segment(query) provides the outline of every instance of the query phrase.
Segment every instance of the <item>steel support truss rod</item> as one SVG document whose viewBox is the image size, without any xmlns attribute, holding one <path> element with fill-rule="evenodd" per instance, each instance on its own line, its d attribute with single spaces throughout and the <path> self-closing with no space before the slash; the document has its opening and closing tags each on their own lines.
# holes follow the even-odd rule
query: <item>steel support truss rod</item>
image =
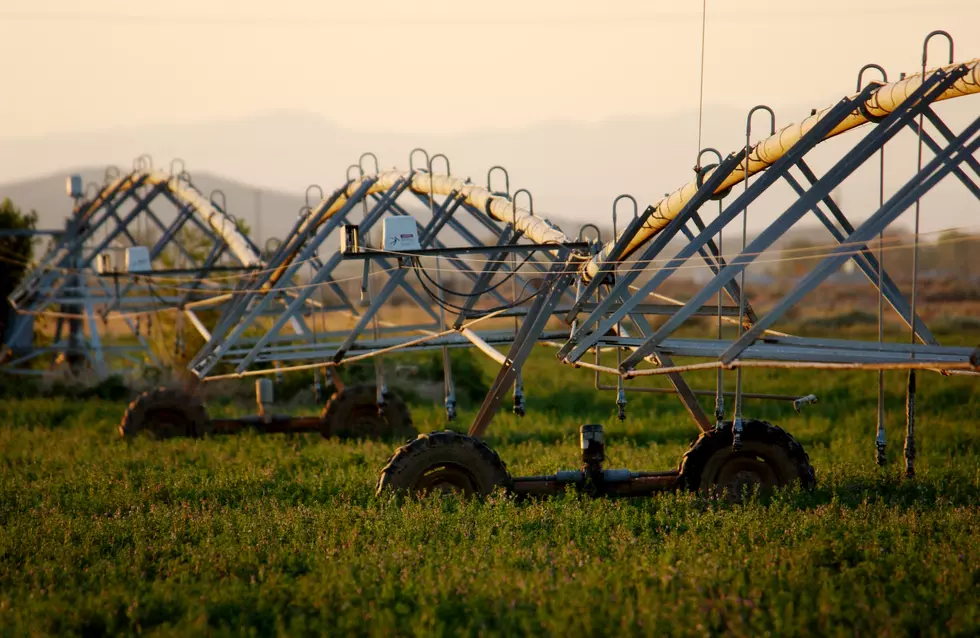
<svg viewBox="0 0 980 638">
<path fill-rule="evenodd" d="M 980 148 L 980 137 L 976 136 L 980 128 L 980 118 L 976 118 L 969 127 L 908 182 L 875 213 L 858 228 L 847 237 L 847 244 L 853 245 L 866 243 L 950 173 L 955 166 L 961 163 Z M 780 301 L 734 344 L 720 356 L 723 363 L 730 363 L 768 327 L 804 296 L 843 264 L 849 257 L 847 245 L 836 249 L 798 283 L 791 292 Z M 917 335 L 921 338 L 920 321 L 916 316 L 915 321 Z"/>
<path fill-rule="evenodd" d="M 558 357 L 567 363 L 576 362 L 606 334 L 624 319 L 632 310 L 631 304 L 642 302 L 657 285 L 650 286 L 649 282 L 633 293 L 629 287 L 645 269 L 643 265 L 652 261 L 674 237 L 699 206 L 709 200 L 717 186 L 723 179 L 726 169 L 733 169 L 741 159 L 742 153 L 725 158 L 719 168 L 711 174 L 681 212 L 664 231 L 658 234 L 644 251 L 636 264 L 631 264 L 625 273 L 620 274 L 607 295 L 581 323 L 558 353 Z M 608 310 L 618 297 L 627 300 L 609 315 Z M 629 242 L 628 236 L 625 232 L 617 241 L 623 247 Z M 640 228 L 637 224 L 631 223 L 627 230 Z"/>
<path fill-rule="evenodd" d="M 321 285 L 346 257 L 338 251 L 322 263 L 315 253 L 331 232 L 346 222 L 356 204 L 372 200 L 376 202 L 359 227 L 361 233 L 367 233 L 384 215 L 407 216 L 408 212 L 398 201 L 403 192 L 417 199 L 435 214 L 421 234 L 424 246 L 446 258 L 455 271 L 473 283 L 469 299 L 482 290 L 506 307 L 513 301 L 499 294 L 495 286 L 487 287 L 488 277 L 486 271 L 476 272 L 454 253 L 471 249 L 487 252 L 483 242 L 455 217 L 460 209 L 465 210 L 496 236 L 507 233 L 512 241 L 523 233 L 508 223 L 501 223 L 484 211 L 509 211 L 533 227 L 537 219 L 526 215 L 509 200 L 509 195 L 475 191 L 469 182 L 445 176 L 434 176 L 432 185 L 462 184 L 469 194 L 452 190 L 445 194 L 423 192 L 416 170 L 405 173 L 392 172 L 374 176 L 368 175 L 347 183 L 300 220 L 261 273 L 240 285 L 205 347 L 192 361 L 191 368 L 201 379 L 208 380 L 227 376 L 214 374 L 214 367 L 221 361 L 235 366 L 235 374 L 244 374 L 251 366 L 273 360 L 296 360 L 321 358 L 335 361 L 350 361 L 345 352 L 377 341 L 361 341 L 363 334 L 396 289 L 404 292 L 435 321 L 439 321 L 429 302 L 404 280 L 408 271 L 403 266 L 408 254 L 363 251 L 355 257 L 378 261 L 387 280 L 353 328 L 336 341 L 337 331 L 311 348 L 306 335 L 294 338 L 281 333 L 286 318 L 299 312 L 312 294 L 311 290 Z M 296 265 L 308 260 L 316 266 L 316 273 L 300 293 L 291 295 L 285 311 L 271 327 L 261 326 L 262 334 L 258 339 L 245 338 L 245 332 L 265 310 L 262 306 L 283 289 L 281 281 L 294 275 Z M 453 231 L 471 246 L 449 248 L 438 238 L 443 229 Z M 388 332 L 425 332 L 433 326 L 413 325 L 389 325 Z M 377 181 L 400 175 L 385 192 L 380 190 Z M 548 266 L 530 256 L 525 262 L 535 271 Z M 549 242 L 543 254 L 547 261 L 559 246 Z M 483 314 L 470 304 L 461 317 Z M 520 274 L 511 271 L 507 274 L 520 284 L 527 284 Z M 522 308 L 512 307 L 501 312 L 520 314 Z M 473 333 L 465 336 L 471 341 L 481 339 Z M 390 258 L 398 258 L 398 268 L 390 264 Z M 542 247 L 532 243 L 530 254 Z M 475 208 L 482 201 L 484 212 Z M 440 203 L 434 195 L 444 196 Z M 498 244 L 508 249 L 515 246 Z"/>
<path fill-rule="evenodd" d="M 269 269 L 276 268 L 265 279 L 272 281 L 272 289 L 261 295 L 252 303 L 227 309 L 219 325 L 221 332 L 216 328 L 212 338 L 193 359 L 190 365 L 191 371 L 202 378 L 216 365 L 222 350 L 234 346 L 248 328 L 252 326 L 276 296 L 276 286 L 280 287 L 293 278 L 303 263 L 310 259 L 335 226 L 327 224 L 318 229 L 315 235 L 305 245 L 299 253 L 298 259 L 292 259 Z M 307 302 L 326 273 L 321 270 L 291 302 L 253 349 L 254 353 L 239 365 L 238 372 L 242 371 L 261 349 Z M 365 179 L 352 198 L 346 200 L 345 204 L 339 212 L 342 219 L 367 194 L 372 182 Z M 403 182 L 396 182 L 391 187 L 385 199 L 392 198 L 405 187 Z M 376 218 L 384 208 L 384 201 L 377 203 L 372 213 Z M 251 288 L 251 294 L 258 295 L 256 288 Z M 222 333 L 231 330 L 227 337 Z"/>
<path fill-rule="evenodd" d="M 785 211 L 777 220 L 758 235 L 748 246 L 662 326 L 648 341 L 623 362 L 621 369 L 625 372 L 637 366 L 644 354 L 649 354 L 659 341 L 673 332 L 691 316 L 693 310 L 707 301 L 730 279 L 738 274 L 777 239 L 787 232 L 817 202 L 824 198 L 866 160 L 917 116 L 922 106 L 929 103 L 955 82 L 958 76 L 955 69 L 951 74 L 937 73 L 930 77 L 914 93 L 831 168 L 808 192 Z M 690 253 L 709 237 L 715 236 L 734 210 L 739 213 L 741 209 L 734 204 L 709 226 L 698 241 L 692 242 L 681 251 L 680 256 Z M 778 178 L 786 168 L 773 167 L 752 186 L 758 187 L 767 177 Z M 650 281 L 657 281 L 664 272 L 676 267 L 673 261 Z M 822 124 L 828 124 L 834 119 L 829 116 L 810 132 L 818 131 Z M 757 322 L 749 334 L 760 335 Z M 841 104 L 850 111 L 850 100 L 845 100 Z M 849 248 L 845 246 L 836 250 L 845 252 Z M 772 325 L 771 318 L 765 327 Z"/>
<path fill-rule="evenodd" d="M 828 111 L 750 187 L 731 204 L 691 242 L 642 286 L 632 299 L 640 301 L 656 288 L 776 181 L 841 123 L 853 113 L 855 104 L 863 104 L 877 88 L 869 85 L 856 98 L 846 98 Z M 730 158 L 711 172 L 696 194 L 654 239 L 642 256 L 641 261 L 652 260 L 680 230 L 687 221 L 717 188 L 717 182 L 732 169 Z M 598 308 L 570 338 L 560 355 L 567 363 L 576 361 L 630 311 L 626 308 L 622 308 L 605 319 Z M 945 88 L 956 81 L 959 73 L 955 70 L 950 75 L 934 74 L 912 95 L 916 98 L 908 100 L 894 111 L 899 116 L 907 111 L 929 87 L 942 84 Z M 651 350 L 639 350 L 624 362 L 624 370 L 635 366 Z M 732 277 L 716 275 L 713 281 L 722 285 L 713 287 L 712 294 L 731 281 Z M 880 137 L 887 132 L 893 135 L 898 130 L 880 126 L 870 135 Z M 702 305 L 708 294 L 703 289 L 698 296 L 697 308 Z M 734 272 L 738 265 L 729 263 L 722 271 L 727 274 Z M 631 272 L 616 284 L 620 286 L 629 285 Z M 681 312 L 688 312 L 695 302 L 689 302 Z M 676 314 L 668 323 L 680 324 Z M 598 328 L 586 333 L 598 321 Z M 866 139 L 862 144 L 871 145 Z M 625 236 L 617 239 L 622 242 Z"/>
<path fill-rule="evenodd" d="M 541 284 L 526 317 L 513 341 L 504 361 L 469 431 L 469 436 L 482 437 L 516 379 L 518 372 L 522 367 L 552 315 L 562 295 L 573 279 L 570 273 L 571 259 L 569 252 L 563 249 L 546 277 Z"/>
<path fill-rule="evenodd" d="M 896 110 L 932 76 L 938 73 L 956 73 L 957 79 L 935 98 L 935 102 L 980 92 L 980 58 L 961 64 L 950 64 L 937 70 L 910 75 L 896 82 L 870 86 L 848 99 L 856 104 L 856 108 L 844 117 L 837 119 L 835 126 L 825 130 L 821 141 L 889 115 Z M 790 125 L 757 143 L 739 166 L 727 174 L 715 192 L 721 194 L 748 177 L 773 166 L 777 160 L 797 145 L 802 138 L 812 132 L 835 107 L 829 107 L 814 113 L 801 122 Z M 636 234 L 619 258 L 624 258 L 632 254 L 669 224 L 670 220 L 680 213 L 690 199 L 700 188 L 702 176 L 672 193 L 657 204 L 641 230 Z M 595 276 L 601 265 L 612 253 L 616 238 L 605 246 L 585 267 L 586 278 Z M 707 172 L 719 171 L 719 167 Z"/>
<path fill-rule="evenodd" d="M 172 179 L 154 171 L 136 170 L 121 177 L 110 178 L 89 197 L 78 197 L 65 231 L 57 234 L 56 242 L 10 297 L 18 312 L 29 315 L 64 314 L 49 309 L 56 305 L 69 306 L 68 314 L 79 313 L 86 323 L 74 318 L 69 321 L 70 344 L 62 345 L 60 341 L 60 320 L 53 347 L 34 346 L 34 352 L 6 364 L 6 371 L 21 373 L 27 371 L 12 368 L 18 364 L 50 352 L 84 354 L 101 377 L 107 373 L 105 354 L 118 354 L 134 362 L 131 355 L 141 351 L 143 358 L 158 368 L 161 363 L 130 314 L 158 311 L 170 305 L 177 306 L 190 300 L 201 287 L 203 277 L 214 268 L 228 245 L 216 231 L 223 224 L 233 223 L 227 213 L 212 200 L 207 202 L 186 178 Z M 152 287 L 152 275 L 162 271 L 156 269 L 144 276 L 97 271 L 95 261 L 122 238 L 134 247 L 138 241 L 131 229 L 143 219 L 162 233 L 149 250 L 150 263 L 155 264 L 168 248 L 196 267 L 185 272 L 190 275 L 186 291 L 180 296 L 158 294 Z M 118 313 L 140 345 L 113 346 L 103 344 L 95 317 L 100 314 L 104 322 Z M 213 246 L 202 264 L 183 244 L 179 234 L 190 221 L 208 238 Z M 173 221 L 165 223 L 151 207 L 158 201 L 169 202 L 177 211 Z M 18 324 L 10 341 L 16 344 L 31 324 L 25 321 Z M 241 236 L 243 245 L 254 246 L 247 237 Z M 122 278 L 127 279 L 124 287 L 118 282 Z M 241 264 L 233 253 L 231 261 Z"/>
</svg>

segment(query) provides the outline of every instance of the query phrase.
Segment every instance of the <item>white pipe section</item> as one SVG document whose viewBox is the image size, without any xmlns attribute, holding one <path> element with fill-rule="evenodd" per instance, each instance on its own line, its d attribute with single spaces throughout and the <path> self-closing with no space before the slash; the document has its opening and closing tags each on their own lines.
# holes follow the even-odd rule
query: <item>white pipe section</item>
<svg viewBox="0 0 980 638">
<path fill-rule="evenodd" d="M 199 333 L 204 338 L 205 342 L 211 341 L 211 334 L 193 311 L 189 308 L 185 308 L 184 311 L 185 315 L 187 316 Z"/>
<path fill-rule="evenodd" d="M 487 189 L 452 176 L 439 174 L 431 175 L 425 172 L 410 173 L 405 171 L 392 170 L 373 175 L 366 175 L 350 183 L 325 211 L 315 217 L 311 216 L 307 223 L 322 224 L 342 209 L 350 197 L 354 195 L 367 179 L 374 179 L 366 194 L 384 193 L 401 180 L 411 177 L 410 189 L 420 194 L 447 196 L 454 194 L 464 197 L 467 204 L 488 214 L 491 218 L 509 224 L 534 242 L 540 244 L 560 244 L 569 242 L 568 237 L 560 230 L 531 212 L 502 197 L 494 195 Z M 276 282 L 285 270 L 284 265 L 279 267 L 269 284 Z M 320 210 L 330 198 L 325 198 L 315 210 Z M 305 232 L 308 226 L 303 226 L 299 232 Z"/>
<path fill-rule="evenodd" d="M 416 171 L 412 176 L 410 189 L 418 193 L 445 196 L 456 193 L 465 198 L 467 204 L 485 212 L 493 219 L 507 223 L 520 231 L 532 241 L 540 244 L 569 242 L 568 237 L 545 220 L 501 197 L 493 195 L 488 189 L 449 175 L 431 174 Z M 408 172 L 392 170 L 375 175 L 367 175 L 350 183 L 344 192 L 319 219 L 319 223 L 324 222 L 343 207 L 349 197 L 357 191 L 366 179 L 377 177 L 375 182 L 369 187 L 368 194 L 386 192 L 400 180 L 410 177 Z"/>
<path fill-rule="evenodd" d="M 465 327 L 460 330 L 461 334 L 475 346 L 490 358 L 501 365 L 505 364 L 507 360 L 506 356 L 494 348 L 473 331 Z"/>
<path fill-rule="evenodd" d="M 316 223 L 321 224 L 338 212 L 367 179 L 376 178 L 368 190 L 368 194 L 385 192 L 401 180 L 411 176 L 410 189 L 418 193 L 448 196 L 454 193 L 465 198 L 467 204 L 486 213 L 495 220 L 509 224 L 537 244 L 570 242 L 564 233 L 540 217 L 504 198 L 492 194 L 487 188 L 447 175 L 391 170 L 353 180 L 323 214 L 317 216 Z M 165 184 L 178 199 L 191 207 L 228 245 L 230 250 L 245 266 L 262 267 L 264 263 L 229 216 L 218 210 L 197 190 L 160 171 L 135 172 L 117 179 L 117 184 L 146 175 L 147 184 Z M 752 147 L 747 157 L 729 174 L 715 192 L 721 192 L 744 180 L 746 176 L 763 171 L 780 158 L 827 114 L 832 106 L 816 112 L 798 123 L 786 127 Z M 698 189 L 697 181 L 692 180 L 657 203 L 647 221 L 630 243 L 621 259 L 631 255 L 675 218 Z M 864 104 L 871 116 L 882 117 L 891 113 L 922 85 L 922 73 L 881 86 Z M 937 99 L 944 100 L 980 92 L 980 58 L 967 62 L 968 72 Z M 829 138 L 867 123 L 865 115 L 857 109 L 824 138 Z M 587 280 L 597 272 L 600 264 L 609 256 L 616 240 L 612 240 L 583 267 L 583 274 Z M 276 281 L 286 267 L 281 267 L 271 281 Z M 942 67 L 947 72 L 959 66 L 955 64 Z M 703 179 L 710 175 L 710 170 L 704 172 Z"/>
<path fill-rule="evenodd" d="M 260 267 L 264 265 L 260 255 L 255 252 L 251 245 L 232 219 L 226 213 L 219 210 L 195 188 L 161 171 L 134 171 L 134 172 L 118 178 L 108 185 L 114 189 L 130 187 L 145 176 L 144 184 L 157 185 L 163 184 L 179 201 L 188 206 L 225 241 L 229 249 L 245 267 Z M 102 202 L 96 201 L 90 209 L 95 211 Z"/>
</svg>

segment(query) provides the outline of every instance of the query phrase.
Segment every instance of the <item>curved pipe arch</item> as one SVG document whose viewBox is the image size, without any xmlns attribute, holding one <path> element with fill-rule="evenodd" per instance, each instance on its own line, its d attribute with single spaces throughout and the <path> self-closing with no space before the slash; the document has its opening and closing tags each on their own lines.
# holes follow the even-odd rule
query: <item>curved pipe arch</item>
<svg viewBox="0 0 980 638">
<path fill-rule="evenodd" d="M 310 222 L 318 226 L 337 213 L 366 180 L 374 180 L 367 192 L 373 194 L 386 191 L 401 180 L 410 179 L 409 189 L 421 194 L 460 195 L 473 208 L 484 211 L 494 220 L 510 224 L 535 243 L 564 243 L 571 241 L 564 233 L 531 211 L 515 205 L 510 199 L 483 187 L 450 175 L 430 175 L 427 171 L 381 171 L 373 175 L 363 174 L 347 183 L 325 211 L 310 218 Z M 196 188 L 161 171 L 144 168 L 114 179 L 112 186 L 126 187 L 124 182 L 163 185 L 184 204 L 190 206 L 228 245 L 231 252 L 246 266 L 262 267 L 265 263 L 228 214 L 217 209 Z M 780 158 L 830 111 L 831 105 L 798 122 L 787 126 L 754 145 L 744 160 L 729 174 L 715 192 L 724 192 L 745 178 L 765 170 Z M 867 99 L 864 109 L 857 109 L 829 133 L 825 140 L 870 122 L 867 115 L 877 118 L 887 116 L 921 86 L 925 74 L 919 73 L 895 82 L 884 84 Z M 694 179 L 668 195 L 654 206 L 654 211 L 626 249 L 622 258 L 631 255 L 660 231 L 678 214 L 698 190 L 698 179 Z M 968 72 L 938 97 L 937 101 L 980 93 L 980 57 L 965 63 Z M 583 267 L 583 275 L 588 279 L 598 271 L 599 266 L 609 255 L 615 242 L 614 238 Z M 947 73 L 960 65 L 951 64 L 940 68 Z M 702 181 L 714 169 L 707 169 L 699 177 Z M 114 188 L 105 188 L 104 193 L 113 192 Z"/>
<path fill-rule="evenodd" d="M 246 267 L 262 267 L 264 263 L 260 255 L 256 252 L 248 238 L 241 232 L 232 216 L 219 208 L 187 181 L 158 170 L 138 169 L 124 176 L 117 176 L 102 189 L 99 199 L 91 203 L 90 210 L 95 210 L 104 203 L 105 194 L 125 191 L 137 184 L 159 186 L 163 186 L 179 201 L 190 208 L 217 234 L 224 240 L 232 254 Z"/>
<path fill-rule="evenodd" d="M 358 190 L 365 179 L 376 179 L 367 192 L 371 194 L 385 191 L 402 179 L 411 179 L 410 188 L 417 193 L 448 196 L 456 192 L 465 197 L 467 203 L 498 221 L 511 224 L 535 243 L 563 243 L 571 241 L 564 233 L 531 211 L 514 205 L 512 201 L 481 186 L 447 175 L 430 175 L 425 172 L 386 171 L 373 175 L 363 175 L 349 182 L 329 208 L 315 223 L 321 224 L 342 208 L 348 198 Z M 832 109 L 831 105 L 779 130 L 752 146 L 746 157 L 726 178 L 716 190 L 716 195 L 725 193 L 747 177 L 765 170 L 779 159 Z M 870 118 L 885 117 L 894 111 L 922 84 L 925 74 L 918 73 L 894 82 L 882 84 L 865 102 L 865 108 L 856 110 L 825 136 L 826 140 L 868 123 Z M 699 185 L 715 169 L 707 168 L 693 180 L 666 196 L 655 205 L 653 212 L 628 246 L 621 258 L 625 258 L 634 253 L 675 218 L 697 191 Z M 968 72 L 937 98 L 937 102 L 980 92 L 980 57 L 964 63 Z M 581 270 L 587 280 L 597 272 L 601 263 L 607 258 L 616 242 L 613 237 Z M 950 64 L 940 68 L 946 73 L 956 68 L 961 64 Z"/>
<path fill-rule="evenodd" d="M 830 111 L 833 106 L 829 106 L 796 123 L 790 124 L 754 145 L 743 161 L 739 163 L 716 190 L 716 194 L 724 192 L 750 176 L 765 170 L 780 158 Z M 884 84 L 865 102 L 865 109 L 853 112 L 826 136 L 825 140 L 870 122 L 865 113 L 875 118 L 887 116 L 900 106 L 923 82 L 924 73 L 917 73 L 898 81 Z M 671 193 L 654 205 L 654 211 L 626 249 L 621 260 L 633 254 L 678 215 L 686 203 L 692 199 L 698 189 L 698 180 L 694 179 Z M 969 71 L 936 99 L 940 101 L 980 93 L 980 57 L 963 63 Z M 598 272 L 600 264 L 610 255 L 617 238 L 612 238 L 596 256 L 586 264 L 583 273 L 587 279 Z M 946 73 L 962 65 L 950 64 L 940 68 Z M 702 182 L 713 169 L 706 169 L 699 177 Z M 934 73 L 935 69 L 925 72 Z"/>
<path fill-rule="evenodd" d="M 323 200 L 313 209 L 317 214 L 310 216 L 309 221 L 298 229 L 299 233 L 311 231 L 323 224 L 344 207 L 350 197 L 357 193 L 365 182 L 371 183 L 364 195 L 384 193 L 402 180 L 411 179 L 409 190 L 422 195 L 461 196 L 469 206 L 485 212 L 494 220 L 509 224 L 535 243 L 544 244 L 559 244 L 571 241 L 563 232 L 544 219 L 537 216 L 530 210 L 517 205 L 512 200 L 500 194 L 494 194 L 486 188 L 463 179 L 446 174 L 430 174 L 425 171 L 406 171 L 392 170 L 374 174 L 364 174 L 350 181 Z M 286 268 L 285 264 L 278 268 L 270 283 L 274 283 Z M 293 254 L 286 263 L 292 260 Z M 528 206 L 534 207 L 529 201 Z"/>
</svg>

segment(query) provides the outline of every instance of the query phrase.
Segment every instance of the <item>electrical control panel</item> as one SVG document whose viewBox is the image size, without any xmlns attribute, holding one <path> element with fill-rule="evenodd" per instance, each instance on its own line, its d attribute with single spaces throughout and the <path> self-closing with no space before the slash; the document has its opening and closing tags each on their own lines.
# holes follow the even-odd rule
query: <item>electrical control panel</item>
<svg viewBox="0 0 980 638">
<path fill-rule="evenodd" d="M 418 226 L 415 219 L 410 216 L 386 217 L 383 222 L 383 250 L 396 252 L 405 251 L 416 251 L 421 249 L 418 233 Z"/>
</svg>

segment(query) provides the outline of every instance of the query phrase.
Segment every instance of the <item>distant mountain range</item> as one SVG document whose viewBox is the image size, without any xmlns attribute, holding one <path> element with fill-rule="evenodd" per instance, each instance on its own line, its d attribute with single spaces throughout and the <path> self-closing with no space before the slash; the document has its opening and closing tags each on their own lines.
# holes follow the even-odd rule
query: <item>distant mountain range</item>
<svg viewBox="0 0 980 638">
<path fill-rule="evenodd" d="M 247 184 L 203 171 L 193 174 L 193 183 L 206 196 L 217 189 L 225 194 L 228 210 L 247 221 L 254 237 L 280 237 L 288 230 L 305 201 L 303 194 L 288 193 L 270 189 L 258 189 Z M 66 194 L 66 179 L 69 174 L 80 174 L 85 184 L 94 182 L 100 184 L 104 181 L 105 168 L 86 167 L 71 169 L 62 174 L 54 174 L 0 186 L 0 198 L 8 197 L 24 210 L 32 209 L 39 212 L 39 228 L 59 228 L 71 213 L 72 202 Z"/>
<path fill-rule="evenodd" d="M 285 234 L 304 202 L 303 191 L 309 183 L 320 183 L 327 192 L 342 184 L 347 168 L 366 150 L 377 154 L 382 168 L 407 168 L 409 152 L 418 145 L 450 157 L 452 173 L 484 184 L 488 167 L 499 164 L 510 169 L 510 190 L 525 187 L 533 191 L 535 212 L 558 222 L 571 235 L 586 221 L 610 227 L 611 202 L 618 194 L 632 192 L 642 207 L 687 182 L 693 175 L 697 137 L 697 112 L 654 118 L 622 118 L 592 123 L 555 121 L 519 130 L 487 130 L 448 135 L 409 135 L 379 131 L 357 132 L 344 129 L 308 112 L 281 111 L 243 119 L 194 124 L 149 126 L 137 129 L 0 140 L 0 197 L 9 197 L 22 207 L 39 211 L 42 226 L 58 226 L 71 208 L 63 184 L 69 173 L 81 173 L 86 181 L 101 181 L 105 164 L 128 166 L 139 153 L 151 153 L 158 166 L 167 168 L 172 157 L 182 157 L 197 186 L 205 193 L 216 187 L 225 192 L 230 210 L 250 223 L 261 239 Z M 922 209 L 924 230 L 980 223 L 976 201 L 955 180 L 948 180 L 927 197 Z M 744 111 L 712 106 L 705 111 L 703 141 L 727 153 L 744 144 Z M 877 162 L 870 162 L 845 186 L 840 199 L 855 220 L 868 216 L 877 202 Z M 909 134 L 904 141 L 906 152 L 889 152 L 887 186 L 898 185 L 915 166 L 914 137 Z M 760 229 L 792 199 L 788 187 L 784 197 L 769 197 L 749 210 L 749 229 Z M 975 115 L 976 101 L 964 100 L 942 105 L 944 117 L 955 124 Z M 817 170 L 825 170 L 820 157 L 834 157 L 827 147 L 810 162 Z M 787 123 L 809 113 L 802 107 L 780 123 Z M 620 208 L 620 227 L 633 211 Z M 821 146 L 833 147 L 840 139 Z"/>
</svg>

